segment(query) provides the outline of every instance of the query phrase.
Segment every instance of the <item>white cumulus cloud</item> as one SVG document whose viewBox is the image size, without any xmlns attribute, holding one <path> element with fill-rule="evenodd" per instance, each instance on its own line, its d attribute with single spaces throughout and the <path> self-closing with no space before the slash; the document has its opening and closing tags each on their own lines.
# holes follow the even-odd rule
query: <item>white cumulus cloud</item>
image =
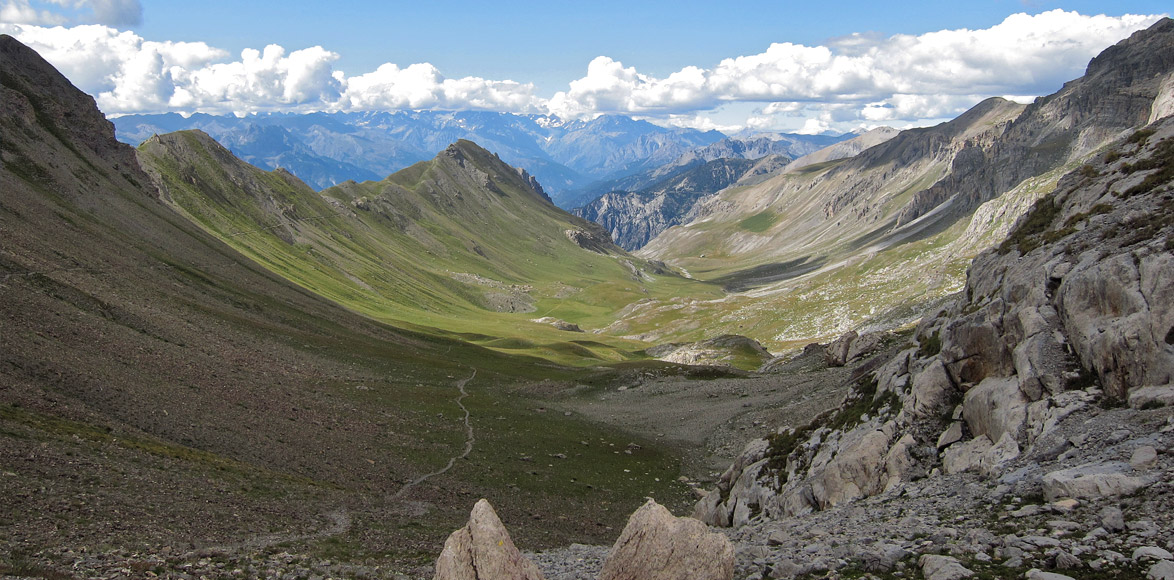
<svg viewBox="0 0 1174 580">
<path fill-rule="evenodd" d="M 773 102 L 747 122 L 752 125 L 769 126 L 771 119 L 817 103 L 836 120 L 850 116 L 859 121 L 894 120 L 914 121 L 955 116 L 988 95 L 1039 95 L 1053 92 L 1065 81 L 1081 75 L 1087 62 L 1104 48 L 1159 20 L 1155 15 L 1094 16 L 1055 10 L 1035 15 L 1014 14 L 991 28 L 946 30 L 917 35 L 897 35 L 885 38 L 863 34 L 839 38 L 822 47 L 778 42 L 757 54 L 726 58 L 711 69 L 688 67 L 661 80 L 603 56 L 590 63 L 586 77 L 571 82 L 568 90 L 556 94 L 549 104 L 553 113 L 572 118 L 611 112 L 637 114 L 655 113 L 678 114 L 707 109 L 724 102 Z M 854 103 L 851 115 L 832 105 Z M 803 126 L 809 131 L 819 125 L 813 122 Z"/>
<path fill-rule="evenodd" d="M 82 89 L 94 95 L 106 114 L 176 111 L 243 114 L 270 111 L 339 111 L 417 109 L 471 109 L 557 115 L 566 119 L 590 118 L 607 113 L 624 113 L 667 125 L 703 128 L 783 128 L 811 131 L 889 124 L 902 127 L 952 118 L 989 95 L 1016 95 L 1021 102 L 1056 90 L 1065 81 L 1080 76 L 1088 61 L 1101 50 L 1161 18 L 1153 15 L 1092 16 L 1058 10 L 1035 14 L 1014 14 L 990 28 L 945 30 L 916 35 L 853 34 L 828 41 L 824 47 L 778 42 L 759 53 L 726 58 L 710 68 L 687 66 L 660 79 L 605 55 L 588 62 L 586 74 L 546 100 L 531 83 L 477 77 L 447 78 L 431 63 L 385 64 L 370 72 L 349 76 L 333 68 L 340 55 L 320 46 L 291 50 L 275 44 L 234 55 L 201 42 L 156 42 L 119 28 L 137 23 L 143 13 L 138 0 L 0 0 L 0 30 L 32 46 Z M 734 122 L 730 110 L 742 111 L 743 116 Z"/>
</svg>

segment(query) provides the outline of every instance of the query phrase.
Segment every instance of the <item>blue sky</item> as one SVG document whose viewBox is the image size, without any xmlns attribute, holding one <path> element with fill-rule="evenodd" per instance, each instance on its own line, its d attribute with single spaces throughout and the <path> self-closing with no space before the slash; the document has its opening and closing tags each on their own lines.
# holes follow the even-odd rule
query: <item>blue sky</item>
<svg viewBox="0 0 1174 580">
<path fill-rule="evenodd" d="M 31 44 L 97 100 L 107 114 L 172 111 L 244 114 L 271 111 L 418 109 L 482 109 L 583 118 L 605 113 L 624 113 L 665 124 L 725 129 L 842 130 L 886 124 L 899 127 L 928 124 L 955 116 L 986 96 L 1030 97 L 1049 93 L 1080 73 L 1090 57 L 1169 10 L 1162 2 L 1124 0 L 1115 2 L 997 0 L 959 4 L 936 2 L 792 2 L 744 1 L 726 9 L 711 1 L 483 2 L 247 1 L 67 0 L 0 0 L 0 30 Z"/>
</svg>

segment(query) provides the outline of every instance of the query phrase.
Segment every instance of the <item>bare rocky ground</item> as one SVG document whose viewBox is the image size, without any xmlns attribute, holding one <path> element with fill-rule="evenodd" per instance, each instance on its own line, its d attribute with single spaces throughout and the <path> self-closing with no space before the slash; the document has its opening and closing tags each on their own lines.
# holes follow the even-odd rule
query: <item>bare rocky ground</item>
<svg viewBox="0 0 1174 580">
<path fill-rule="evenodd" d="M 847 392 L 855 367 L 827 367 L 821 355 L 797 356 L 780 374 L 754 375 L 742 378 L 686 379 L 675 376 L 662 376 L 654 371 L 635 373 L 604 387 L 574 386 L 562 392 L 552 404 L 553 408 L 581 414 L 595 421 L 666 443 L 678 449 L 683 457 L 683 475 L 693 481 L 712 481 L 731 464 L 748 441 L 761 437 L 780 425 L 803 425 L 816 415 L 839 404 Z"/>
</svg>

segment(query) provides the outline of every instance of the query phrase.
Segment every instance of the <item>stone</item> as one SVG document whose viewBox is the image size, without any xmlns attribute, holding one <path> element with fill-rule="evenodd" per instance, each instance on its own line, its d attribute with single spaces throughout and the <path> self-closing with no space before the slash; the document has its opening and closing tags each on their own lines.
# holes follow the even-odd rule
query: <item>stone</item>
<svg viewBox="0 0 1174 580">
<path fill-rule="evenodd" d="M 1067 497 L 1081 499 L 1093 499 L 1129 495 L 1152 484 L 1154 479 L 1150 477 L 1131 476 L 1126 473 L 1131 467 L 1122 462 L 1105 462 L 1107 463 L 1091 464 L 1047 473 L 1042 479 L 1044 495 L 1050 501 Z"/>
<path fill-rule="evenodd" d="M 1061 574 L 1049 572 L 1045 572 L 1038 569 L 1031 569 L 1023 576 L 1028 580 L 1075 580 L 1073 577 Z"/>
<path fill-rule="evenodd" d="M 989 438 L 983 434 L 966 442 L 948 447 L 942 454 L 942 468 L 948 474 L 954 474 L 977 469 L 981 465 L 983 454 L 990 449 L 993 445 Z"/>
<path fill-rule="evenodd" d="M 999 441 L 1005 433 L 1010 433 L 1016 440 L 1020 435 L 1027 417 L 1027 409 L 1028 401 L 1019 388 L 1019 379 L 1015 377 L 1000 378 L 988 377 L 966 392 L 963 402 L 964 416 L 971 433 L 975 436 L 985 435 L 992 441 Z"/>
<path fill-rule="evenodd" d="M 1058 569 L 1077 569 L 1083 567 L 1083 562 L 1077 557 L 1062 550 L 1055 553 L 1055 567 Z"/>
<path fill-rule="evenodd" d="M 605 560 L 599 580 L 651 580 L 689 578 L 700 580 L 731 580 L 734 572 L 734 547 L 724 535 L 712 532 L 702 523 L 696 519 L 675 517 L 665 508 L 650 499 L 633 514 Z"/>
<path fill-rule="evenodd" d="M 1071 498 L 1065 498 L 1053 502 L 1048 506 L 1054 511 L 1061 513 L 1069 513 L 1081 504 L 1078 500 Z"/>
<path fill-rule="evenodd" d="M 1152 566 L 1147 573 L 1147 580 L 1174 580 L 1174 562 L 1167 560 L 1162 560 Z"/>
<path fill-rule="evenodd" d="M 956 387 L 943 363 L 939 360 L 935 359 L 932 363 L 914 377 L 911 390 L 913 402 L 912 411 L 916 417 L 935 417 L 940 416 L 949 408 L 950 402 L 955 397 Z"/>
<path fill-rule="evenodd" d="M 1157 460 L 1157 452 L 1155 448 L 1149 445 L 1138 447 L 1131 456 L 1130 463 L 1131 467 L 1137 470 L 1146 469 L 1153 466 Z"/>
<path fill-rule="evenodd" d="M 962 566 L 956 558 L 941 555 L 923 554 L 918 561 L 926 580 L 954 580 L 973 576 L 974 572 Z"/>
<path fill-rule="evenodd" d="M 1020 454 L 1020 448 L 1014 436 L 1009 431 L 1003 433 L 998 442 L 982 454 L 979 469 L 980 473 L 988 477 L 992 477 L 999 474 L 1005 465 L 1017 458 Z"/>
<path fill-rule="evenodd" d="M 1135 549 L 1131 556 L 1134 561 L 1139 561 L 1147 559 L 1162 560 L 1174 560 L 1174 556 L 1168 550 L 1155 546 L 1143 546 Z"/>
<path fill-rule="evenodd" d="M 853 342 L 859 337 L 855 331 L 849 330 L 826 347 L 825 352 L 825 359 L 828 366 L 835 367 L 840 367 L 845 366 L 849 359 L 849 353 Z"/>
<path fill-rule="evenodd" d="M 500 579 L 543 580 L 542 575 L 536 565 L 527 559 L 517 550 L 504 526 L 487 500 L 481 499 L 475 505 L 466 526 L 452 533 L 446 541 L 443 549 L 436 563 L 436 569 L 433 580 L 496 580 Z"/>
<path fill-rule="evenodd" d="M 1128 397 L 1128 404 L 1131 408 L 1138 409 L 1143 407 L 1166 406 L 1174 406 L 1174 385 L 1166 385 L 1162 386 L 1148 386 L 1134 389 L 1129 392 Z"/>
<path fill-rule="evenodd" d="M 936 447 L 940 450 L 945 448 L 961 440 L 963 436 L 962 421 L 953 421 L 946 430 L 942 432 L 937 441 Z"/>
</svg>

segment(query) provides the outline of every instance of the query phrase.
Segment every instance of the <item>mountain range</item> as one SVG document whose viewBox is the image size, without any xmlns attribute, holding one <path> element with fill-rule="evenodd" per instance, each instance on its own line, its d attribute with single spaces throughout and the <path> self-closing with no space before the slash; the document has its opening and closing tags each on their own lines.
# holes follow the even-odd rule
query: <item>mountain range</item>
<svg viewBox="0 0 1174 580">
<path fill-rule="evenodd" d="M 156 134 L 193 129 L 203 130 L 243 160 L 267 169 L 284 168 L 318 190 L 347 181 L 377 180 L 417 162 L 427 160 L 456 140 L 467 139 L 501 156 L 508 163 L 528 169 L 544 185 L 557 205 L 566 208 L 577 207 L 606 192 L 594 184 L 669 165 L 712 159 L 718 154 L 733 158 L 755 158 L 781 152 L 794 157 L 836 141 L 838 137 L 773 134 L 729 138 L 716 131 L 666 128 L 620 115 L 606 115 L 589 121 L 565 121 L 552 117 L 468 111 L 460 112 L 417 111 L 412 112 L 277 114 L 238 117 L 197 114 L 186 117 L 176 114 L 118 116 L 114 121 L 118 138 L 135 146 Z"/>
<path fill-rule="evenodd" d="M 1028 106 L 992 97 L 947 124 L 897 132 L 882 129 L 835 143 L 667 130 L 619 116 L 573 123 L 492 113 L 385 113 L 245 118 L 155 116 L 120 119 L 123 144 L 93 102 L 26 46 L 0 35 L 0 468 L 0 575 L 112 577 L 131 572 L 274 575 L 305 563 L 324 576 L 370 576 L 388 568 L 424 577 L 446 533 L 462 524 L 467 504 L 489 497 L 524 545 L 544 548 L 609 541 L 645 496 L 694 513 L 713 524 L 742 526 L 739 571 L 745 577 L 800 574 L 769 547 L 790 542 L 779 526 L 818 538 L 805 517 L 825 509 L 838 542 L 803 551 L 874 570 L 891 571 L 909 554 L 993 552 L 1017 578 L 1027 566 L 1093 565 L 1027 553 L 1047 545 L 1080 553 L 1168 540 L 1169 495 L 1147 478 L 1120 504 L 1158 522 L 1112 544 L 1086 546 L 1034 528 L 1075 529 L 1105 519 L 1101 495 L 1066 504 L 1074 525 L 1045 523 L 1058 489 L 1037 466 L 1079 470 L 1095 459 L 1116 475 L 1174 466 L 1157 451 L 1123 468 L 1117 444 L 1163 446 L 1174 355 L 1168 292 L 1174 235 L 1170 195 L 1174 101 L 1174 21 L 1166 19 L 1102 52 L 1079 78 Z M 855 501 L 865 501 L 901 530 L 877 543 L 854 537 Z M 562 210 L 574 184 L 605 185 L 592 222 Z M 283 162 L 328 176 L 368 168 L 329 187 L 308 184 Z M 716 459 L 734 460 L 724 475 L 707 472 Z M 577 574 L 583 547 L 572 547 L 567 566 Z M 231 144 L 251 151 L 260 167 L 234 154 Z M 1122 410 L 1147 387 L 1155 398 Z M 990 519 L 989 501 L 1011 502 Z"/>
</svg>

